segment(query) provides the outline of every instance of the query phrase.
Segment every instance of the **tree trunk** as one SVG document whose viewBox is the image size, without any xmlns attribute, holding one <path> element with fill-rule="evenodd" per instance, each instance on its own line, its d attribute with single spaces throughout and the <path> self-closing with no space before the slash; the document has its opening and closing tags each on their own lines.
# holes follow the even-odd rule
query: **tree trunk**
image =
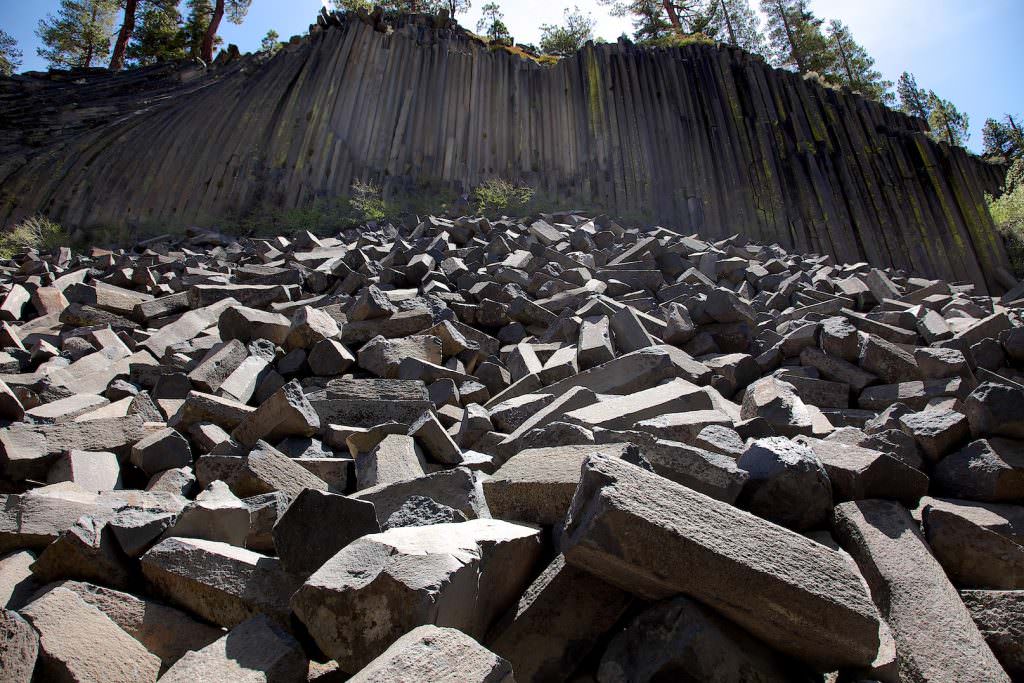
<svg viewBox="0 0 1024 683">
<path fill-rule="evenodd" d="M 125 58 L 127 46 L 134 30 L 138 0 L 126 0 L 123 22 L 117 39 L 115 43 L 113 52 L 109 68 L 113 71 L 118 71 L 124 68 Z"/>
<path fill-rule="evenodd" d="M 201 58 L 208 64 L 212 62 L 214 41 L 225 12 L 225 0 L 216 0 L 215 8 L 201 46 Z"/>
<path fill-rule="evenodd" d="M 738 46 L 738 44 L 733 27 L 729 10 L 725 0 L 720 0 L 720 5 L 725 19 L 728 35 L 729 33 L 730 43 L 735 46 Z"/>
<path fill-rule="evenodd" d="M 846 72 L 848 81 L 847 84 L 851 89 L 856 89 L 854 82 L 854 77 L 842 39 L 837 35 L 835 39 L 844 69 Z"/>
<path fill-rule="evenodd" d="M 796 44 L 792 28 L 790 25 L 788 16 L 785 8 L 781 0 L 777 0 L 776 5 L 785 30 L 786 35 L 791 49 L 791 56 L 796 64 L 799 73 L 806 73 L 805 62 Z"/>
<path fill-rule="evenodd" d="M 665 9 L 675 33 L 680 36 L 683 35 L 682 26 L 674 4 L 672 0 L 663 0 L 662 4 Z"/>
</svg>

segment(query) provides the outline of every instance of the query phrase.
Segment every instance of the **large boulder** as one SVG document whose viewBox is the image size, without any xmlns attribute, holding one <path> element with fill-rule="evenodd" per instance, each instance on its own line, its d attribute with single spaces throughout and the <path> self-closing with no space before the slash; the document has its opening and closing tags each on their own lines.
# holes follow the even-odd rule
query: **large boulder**
<svg viewBox="0 0 1024 683">
<path fill-rule="evenodd" d="M 382 533 L 365 536 L 347 545 L 310 577 L 292 597 L 291 607 L 320 648 L 347 671 L 357 671 L 383 652 L 396 639 L 416 626 L 428 624 L 456 628 L 471 636 L 482 637 L 493 620 L 510 606 L 528 583 L 540 553 L 541 537 L 537 529 L 496 520 L 479 519 L 455 524 L 394 528 Z"/>
</svg>

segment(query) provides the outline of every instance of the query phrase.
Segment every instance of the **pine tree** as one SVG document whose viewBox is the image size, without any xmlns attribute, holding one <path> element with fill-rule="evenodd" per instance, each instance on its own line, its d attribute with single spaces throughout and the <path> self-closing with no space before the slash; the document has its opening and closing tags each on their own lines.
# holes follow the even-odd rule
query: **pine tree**
<svg viewBox="0 0 1024 683">
<path fill-rule="evenodd" d="M 281 49 L 284 45 L 279 41 L 280 36 L 276 30 L 270 29 L 262 40 L 259 53 L 267 56 L 271 56 Z"/>
<path fill-rule="evenodd" d="M 578 6 L 571 10 L 565 9 L 565 24 L 560 26 L 554 25 L 540 25 L 541 35 L 540 48 L 543 53 L 560 56 L 566 56 L 574 54 L 588 41 L 593 40 L 594 36 L 593 31 L 596 22 L 591 15 L 583 13 Z"/>
<path fill-rule="evenodd" d="M 958 110 L 952 102 L 940 98 L 933 92 L 929 90 L 929 103 L 931 111 L 928 120 L 932 137 L 937 140 L 955 146 L 964 146 L 969 138 L 969 118 L 967 114 Z"/>
<path fill-rule="evenodd" d="M 919 88 L 914 75 L 908 72 L 903 72 L 897 81 L 897 94 L 899 102 L 899 109 L 906 114 L 928 121 L 931 113 L 931 107 L 927 90 Z"/>
<path fill-rule="evenodd" d="M 768 38 L 770 54 L 777 66 L 793 69 L 802 74 L 813 72 L 820 74 L 827 73 L 833 60 L 829 49 L 828 42 L 821 30 L 823 20 L 817 17 L 809 8 L 809 0 L 762 0 L 761 6 L 768 19 Z"/>
<path fill-rule="evenodd" d="M 491 42 L 499 44 L 512 45 L 514 41 L 508 29 L 503 20 L 504 16 L 498 4 L 494 2 L 489 2 L 481 8 L 482 14 L 477 26 L 477 32 L 486 35 Z"/>
<path fill-rule="evenodd" d="M 223 19 L 226 14 L 229 22 L 240 25 L 243 21 L 253 0 L 215 0 L 213 11 L 201 44 L 200 56 L 207 64 L 213 60 L 213 50 L 217 42 L 217 33 Z"/>
<path fill-rule="evenodd" d="M 828 34 L 834 59 L 833 68 L 825 76 L 829 82 L 847 86 L 852 90 L 880 102 L 891 104 L 896 100 L 891 91 L 893 82 L 884 80 L 880 72 L 874 69 L 874 60 L 863 47 L 854 40 L 849 28 L 836 19 L 829 23 Z"/>
<path fill-rule="evenodd" d="M 122 24 L 115 41 L 109 67 L 113 72 L 124 68 L 127 49 L 136 25 L 136 16 L 139 4 L 139 0 L 123 0 L 123 15 Z"/>
<path fill-rule="evenodd" d="M 175 0 L 163 0 L 159 2 L 150 0 L 139 14 L 139 25 L 135 30 L 126 52 L 127 61 L 130 66 L 146 66 L 157 63 L 183 59 L 188 56 L 187 43 L 188 37 L 185 32 L 180 11 Z"/>
<path fill-rule="evenodd" d="M 212 0 L 187 0 L 186 4 L 189 9 L 189 13 L 184 26 L 185 43 L 189 56 L 196 59 L 201 58 L 203 41 L 207 33 L 214 11 Z M 218 47 L 223 41 L 217 36 L 214 41 L 214 47 Z"/>
<path fill-rule="evenodd" d="M 768 52 L 759 17 L 750 5 L 748 0 L 712 0 L 710 7 L 711 13 L 711 28 L 714 34 L 709 33 L 710 36 L 754 54 L 765 56 Z"/>
<path fill-rule="evenodd" d="M 17 46 L 17 42 L 11 35 L 0 29 L 0 75 L 5 76 L 11 76 L 22 64 L 23 52 Z"/>
<path fill-rule="evenodd" d="M 118 8 L 117 0 L 61 0 L 57 15 L 49 15 L 40 21 L 36 33 L 45 47 L 36 48 L 38 55 L 46 60 L 53 68 L 87 68 L 106 60 L 110 53 L 110 42 Z"/>
<path fill-rule="evenodd" d="M 716 10 L 712 5 L 719 0 L 598 0 L 598 4 L 608 7 L 612 16 L 633 18 L 634 38 L 641 43 L 659 43 L 672 36 L 681 36 L 694 33 L 705 33 L 710 30 Z"/>
<path fill-rule="evenodd" d="M 992 118 L 987 119 L 983 129 L 983 153 L 987 156 L 1001 158 L 1008 161 L 1024 158 L 1024 132 L 1018 119 L 1011 115 L 1006 115 L 1001 122 Z"/>
</svg>

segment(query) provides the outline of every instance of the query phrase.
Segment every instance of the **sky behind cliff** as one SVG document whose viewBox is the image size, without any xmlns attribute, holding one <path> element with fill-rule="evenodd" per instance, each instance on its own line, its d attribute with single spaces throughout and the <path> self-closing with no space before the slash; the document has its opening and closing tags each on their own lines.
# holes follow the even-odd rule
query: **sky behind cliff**
<svg viewBox="0 0 1024 683">
<path fill-rule="evenodd" d="M 903 70 L 914 72 L 921 87 L 932 89 L 971 115 L 970 148 L 980 150 L 982 125 L 987 117 L 1000 117 L 1007 113 L 1024 114 L 1024 63 L 1018 33 L 1024 22 L 1023 0 L 979 0 L 971 3 L 960 0 L 811 0 L 812 8 L 825 19 L 838 18 L 850 26 L 854 35 L 876 59 L 878 67 L 888 79 L 895 81 Z M 285 37 L 306 32 L 323 0 L 254 0 L 248 16 L 242 27 L 224 23 L 221 33 L 226 43 L 235 43 L 244 51 L 253 51 L 270 28 Z M 23 70 L 45 69 L 45 62 L 36 55 L 38 40 L 33 32 L 44 13 L 55 11 L 60 0 L 0 0 L 0 27 L 16 38 L 25 55 Z M 565 8 L 578 4 L 585 8 L 589 3 L 560 0 L 499 0 L 506 15 L 506 22 L 518 42 L 538 42 L 540 24 L 561 22 Z M 596 35 L 613 41 L 623 32 L 631 33 L 631 21 L 608 16 L 606 8 L 594 7 L 593 14 L 598 23 Z M 485 0 L 474 0 L 475 8 L 458 20 L 473 30 Z"/>
</svg>

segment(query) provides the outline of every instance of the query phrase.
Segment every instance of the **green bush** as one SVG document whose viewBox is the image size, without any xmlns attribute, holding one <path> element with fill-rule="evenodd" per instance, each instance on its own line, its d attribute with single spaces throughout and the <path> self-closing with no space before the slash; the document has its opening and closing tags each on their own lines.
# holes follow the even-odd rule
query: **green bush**
<svg viewBox="0 0 1024 683">
<path fill-rule="evenodd" d="M 371 182 L 355 181 L 351 187 L 352 193 L 349 202 L 362 221 L 382 221 L 389 213 L 389 209 L 383 198 L 381 187 Z"/>
<path fill-rule="evenodd" d="M 533 198 L 535 193 L 534 189 L 527 185 L 500 178 L 494 178 L 486 181 L 476 188 L 474 192 L 477 210 L 483 215 L 492 216 L 521 212 Z"/>
<path fill-rule="evenodd" d="M 1017 159 L 1009 170 L 1003 193 L 999 197 L 985 196 L 990 212 L 997 227 L 1004 238 L 1013 269 L 1017 277 L 1024 277 L 1024 159 Z"/>
<path fill-rule="evenodd" d="M 0 258 L 9 259 L 24 249 L 31 248 L 44 252 L 48 252 L 63 246 L 70 246 L 70 237 L 61 225 L 42 216 L 38 215 L 26 219 L 13 227 L 4 234 L 0 235 Z"/>
</svg>

